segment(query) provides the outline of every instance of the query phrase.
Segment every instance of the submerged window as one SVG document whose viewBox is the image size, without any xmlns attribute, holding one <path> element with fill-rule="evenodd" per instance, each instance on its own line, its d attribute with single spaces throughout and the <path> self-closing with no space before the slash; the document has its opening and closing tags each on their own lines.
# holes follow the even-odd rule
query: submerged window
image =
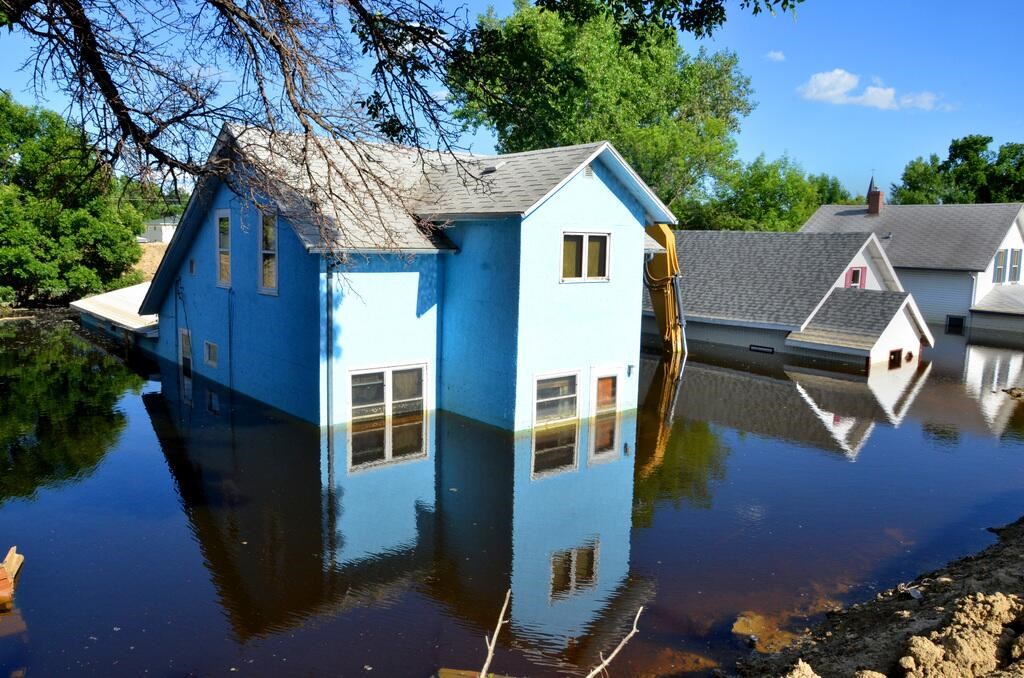
<svg viewBox="0 0 1024 678">
<path fill-rule="evenodd" d="M 1021 270 L 1022 250 L 1018 249 L 1015 249 L 1011 251 L 1009 274 L 1009 281 L 1014 282 L 1019 282 L 1021 278 Z"/>
<path fill-rule="evenodd" d="M 946 317 L 946 334 L 957 335 L 961 335 L 964 333 L 965 323 L 965 316 L 956 316 L 950 315 Z"/>
<path fill-rule="evenodd" d="M 204 361 L 208 366 L 216 368 L 218 360 L 218 349 L 217 344 L 208 341 L 204 341 Z"/>
<path fill-rule="evenodd" d="M 618 447 L 617 443 L 618 435 L 617 379 L 615 375 L 597 377 L 595 385 L 595 409 L 591 427 L 592 455 L 598 456 L 614 454 Z"/>
<path fill-rule="evenodd" d="M 389 368 L 352 374 L 351 381 L 352 414 L 351 419 L 351 469 L 426 455 L 425 432 L 424 366 L 408 368 Z"/>
<path fill-rule="evenodd" d="M 278 282 L 278 219 L 276 214 L 262 214 L 260 232 L 260 271 L 259 292 L 277 292 Z"/>
<path fill-rule="evenodd" d="M 594 542 L 580 547 L 553 553 L 551 559 L 551 591 L 550 596 L 552 600 L 567 598 L 575 592 L 582 589 L 593 587 L 597 581 L 598 544 Z"/>
<path fill-rule="evenodd" d="M 533 475 L 551 473 L 575 467 L 578 438 L 577 401 L 577 374 L 538 379 L 536 387 L 535 423 L 533 451 Z"/>
<path fill-rule="evenodd" d="M 993 275 L 993 283 L 1002 283 L 1006 281 L 1007 265 L 1007 256 L 1008 250 L 999 250 L 996 254 Z"/>
<path fill-rule="evenodd" d="M 217 280 L 219 285 L 224 286 L 230 285 L 231 278 L 230 225 L 230 212 L 226 210 L 218 210 L 216 214 L 217 232 L 216 236 L 217 240 Z"/>
<path fill-rule="evenodd" d="M 189 406 L 192 402 L 192 377 L 193 373 L 192 358 L 192 350 L 191 335 L 188 329 L 181 328 L 179 331 L 179 363 L 181 382 L 181 394 L 183 402 Z"/>
<path fill-rule="evenodd" d="M 609 234 L 593 234 L 565 233 L 563 237 L 562 270 L 562 280 L 608 280 Z"/>
</svg>

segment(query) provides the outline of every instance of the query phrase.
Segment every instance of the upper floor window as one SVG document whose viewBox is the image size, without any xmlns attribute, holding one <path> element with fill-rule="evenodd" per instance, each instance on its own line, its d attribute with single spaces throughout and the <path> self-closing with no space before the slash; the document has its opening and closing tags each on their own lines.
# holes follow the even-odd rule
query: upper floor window
<svg viewBox="0 0 1024 678">
<path fill-rule="evenodd" d="M 276 214 L 262 213 L 261 217 L 260 232 L 260 272 L 259 291 L 272 293 L 277 291 L 278 283 L 278 219 Z"/>
<path fill-rule="evenodd" d="M 1003 249 L 997 252 L 995 258 L 993 276 L 993 283 L 1002 283 L 1006 281 L 1007 269 L 1008 250 Z"/>
<path fill-rule="evenodd" d="M 425 367 L 386 368 L 353 373 L 351 377 L 351 421 L 350 468 L 354 469 L 394 461 L 425 456 L 425 399 L 424 395 Z"/>
<path fill-rule="evenodd" d="M 1014 282 L 1019 282 L 1021 278 L 1021 272 L 1022 250 L 1018 249 L 1011 250 L 1009 273 L 1009 281 Z"/>
<path fill-rule="evenodd" d="M 866 284 L 867 271 L 867 267 L 852 267 L 847 270 L 845 283 L 845 287 L 852 288 L 864 289 Z"/>
<path fill-rule="evenodd" d="M 230 212 L 226 210 L 217 210 L 216 215 L 217 231 L 216 235 L 217 253 L 217 279 L 218 285 L 225 286 L 231 285 L 231 253 L 230 249 L 231 227 Z"/>
<path fill-rule="evenodd" d="M 609 234 L 579 233 L 563 233 L 562 269 L 562 281 L 608 280 L 609 260 Z"/>
</svg>

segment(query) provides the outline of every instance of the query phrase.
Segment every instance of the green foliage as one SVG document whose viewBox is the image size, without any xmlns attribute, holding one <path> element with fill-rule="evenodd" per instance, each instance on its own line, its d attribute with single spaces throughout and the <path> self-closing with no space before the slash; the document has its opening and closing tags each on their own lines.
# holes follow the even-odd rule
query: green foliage
<svg viewBox="0 0 1024 678">
<path fill-rule="evenodd" d="M 899 183 L 891 186 L 892 202 L 899 204 L 934 204 L 1014 202 L 1024 200 L 1024 143 L 1004 143 L 996 152 L 989 149 L 993 139 L 983 135 L 969 135 L 951 141 L 945 161 L 934 153 L 927 159 L 919 157 L 907 163 Z"/>
<path fill-rule="evenodd" d="M 130 205 L 118 206 L 112 198 L 113 180 L 109 169 L 98 162 L 81 132 L 52 112 L 17 105 L 8 93 L 0 92 L 0 294 L 20 304 L 60 301 L 100 291 L 126 273 L 142 254 L 134 237 L 142 232 L 141 217 Z"/>
<path fill-rule="evenodd" d="M 91 473 L 109 449 L 115 445 L 126 423 L 125 415 L 115 407 L 125 390 L 140 390 L 144 381 L 119 361 L 75 335 L 69 326 L 64 324 L 40 328 L 24 323 L 0 325 L 0 503 L 12 498 L 32 498 L 40 488 L 55 486 Z"/>
<path fill-rule="evenodd" d="M 491 13 L 479 18 L 471 53 L 451 66 L 448 85 L 457 108 L 456 114 L 470 126 L 488 126 L 496 132 L 500 151 L 511 152 L 609 139 L 666 203 L 700 197 L 708 179 L 718 177 L 733 169 L 735 145 L 731 135 L 753 107 L 749 79 L 740 72 L 735 54 L 725 53 L 687 55 L 678 44 L 674 30 L 648 28 L 625 47 L 621 27 L 608 15 L 599 11 L 583 23 L 566 22 L 558 14 L 533 7 L 524 0 L 517 0 L 513 15 L 500 20 Z"/>
<path fill-rule="evenodd" d="M 189 193 L 184 191 L 164 190 L 161 186 L 154 183 L 144 183 L 125 177 L 118 177 L 115 188 L 117 206 L 131 206 L 140 214 L 142 219 L 146 221 L 181 216 L 189 199 Z"/>
</svg>

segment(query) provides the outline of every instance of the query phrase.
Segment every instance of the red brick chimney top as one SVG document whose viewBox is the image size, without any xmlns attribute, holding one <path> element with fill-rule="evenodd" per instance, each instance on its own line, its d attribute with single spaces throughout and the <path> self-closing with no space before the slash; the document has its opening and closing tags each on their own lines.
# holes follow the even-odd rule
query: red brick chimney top
<svg viewBox="0 0 1024 678">
<path fill-rule="evenodd" d="M 872 190 L 870 190 L 867 197 L 868 213 L 870 215 L 876 215 L 880 214 L 884 205 L 884 194 L 885 193 L 873 187 L 873 180 L 872 183 Z"/>
</svg>

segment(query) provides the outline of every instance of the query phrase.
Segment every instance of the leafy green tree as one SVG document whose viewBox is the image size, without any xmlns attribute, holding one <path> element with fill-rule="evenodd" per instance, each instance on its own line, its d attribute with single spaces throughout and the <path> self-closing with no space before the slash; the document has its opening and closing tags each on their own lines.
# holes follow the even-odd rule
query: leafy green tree
<svg viewBox="0 0 1024 678">
<path fill-rule="evenodd" d="M 122 176 L 117 178 L 115 189 L 116 201 L 119 207 L 130 206 L 138 212 L 145 221 L 166 218 L 178 217 L 182 214 L 189 199 L 188 192 L 165 187 L 157 183 L 140 181 Z"/>
<path fill-rule="evenodd" d="M 69 125 L 57 113 L 18 105 L 7 92 L 0 93 L 0 302 L 45 303 L 101 291 L 126 274 L 142 253 L 134 237 L 142 232 L 141 216 L 129 205 L 118 206 L 112 198 L 114 182 L 110 169 L 98 161 L 81 131 Z"/>
<path fill-rule="evenodd" d="M 864 202 L 864 196 L 853 196 L 841 183 L 837 177 L 823 173 L 818 175 L 809 175 L 807 179 L 815 189 L 817 196 L 817 203 L 822 204 L 858 204 Z"/>
<path fill-rule="evenodd" d="M 893 184 L 891 190 L 893 202 L 900 204 L 934 204 L 1012 202 L 1024 200 L 1024 144 L 1011 142 L 1003 144 L 997 151 L 990 150 L 992 137 L 975 134 L 952 140 L 946 157 L 943 161 L 934 153 L 927 159 L 918 157 L 907 164 L 898 184 Z"/>
<path fill-rule="evenodd" d="M 116 443 L 126 424 L 125 416 L 115 405 L 127 390 L 140 391 L 144 381 L 120 361 L 75 335 L 69 326 L 63 324 L 39 328 L 25 323 L 0 325 L 0 505 L 10 498 L 32 498 L 40 488 L 56 486 L 88 475 Z"/>
<path fill-rule="evenodd" d="M 753 107 L 749 79 L 740 72 L 736 55 L 729 52 L 686 54 L 679 45 L 674 30 L 651 27 L 627 40 L 622 27 L 609 14 L 598 12 L 582 23 L 570 22 L 554 12 L 541 10 L 524 0 L 517 0 L 513 15 L 499 19 L 491 12 L 479 18 L 469 58 L 453 63 L 447 82 L 459 118 L 472 126 L 487 126 L 495 131 L 500 151 L 511 152 L 609 139 L 669 206 L 701 195 L 707 181 L 734 169 L 735 144 L 731 136 Z"/>
</svg>

